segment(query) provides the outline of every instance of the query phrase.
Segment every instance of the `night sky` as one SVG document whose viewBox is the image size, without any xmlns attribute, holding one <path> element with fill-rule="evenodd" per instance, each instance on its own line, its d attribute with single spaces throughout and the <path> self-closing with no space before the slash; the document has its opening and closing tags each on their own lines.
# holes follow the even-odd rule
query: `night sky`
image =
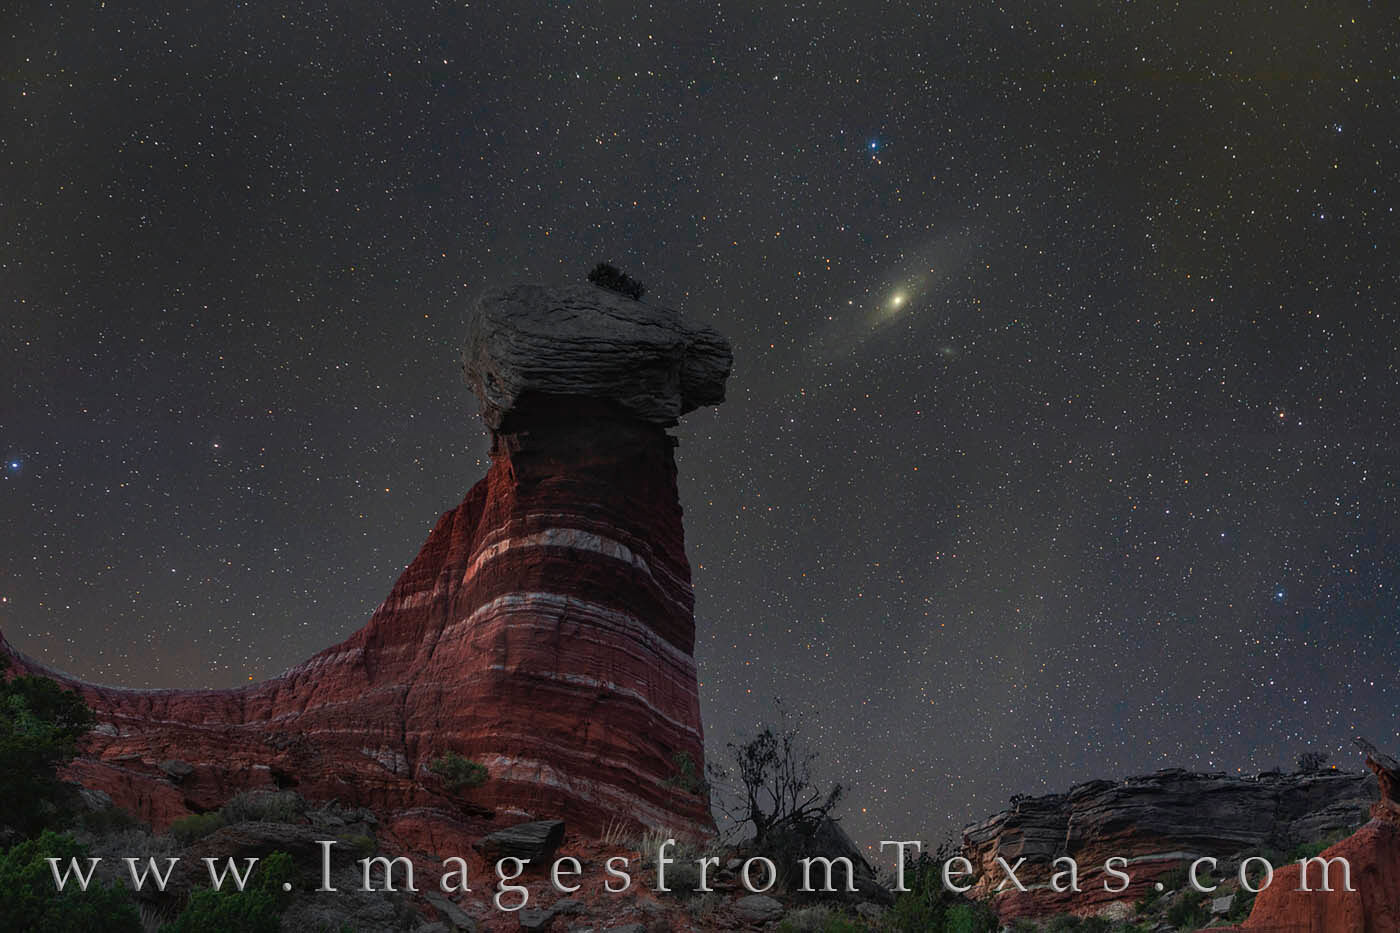
<svg viewBox="0 0 1400 933">
<path fill-rule="evenodd" d="M 485 473 L 488 437 L 458 368 L 465 308 L 481 287 L 515 281 L 575 282 L 605 259 L 647 283 L 647 299 L 717 325 L 735 344 L 729 402 L 688 416 L 677 430 L 689 553 L 695 574 L 702 708 L 711 754 L 770 716 L 774 696 L 807 715 L 822 777 L 851 783 L 845 822 L 858 841 L 931 837 L 999 810 L 1008 797 L 1172 766 L 1252 774 L 1317 748 L 1356 768 L 1352 733 L 1400 752 L 1400 489 L 1400 278 L 1400 26 L 1385 5 L 1337 1 L 1246 12 L 1247 4 L 862 4 L 287 4 L 23 3 L 0 19 L 0 355 L 0 629 L 20 650 L 91 681 L 134 686 L 228 686 L 272 676 L 361 627 L 442 513 Z"/>
</svg>

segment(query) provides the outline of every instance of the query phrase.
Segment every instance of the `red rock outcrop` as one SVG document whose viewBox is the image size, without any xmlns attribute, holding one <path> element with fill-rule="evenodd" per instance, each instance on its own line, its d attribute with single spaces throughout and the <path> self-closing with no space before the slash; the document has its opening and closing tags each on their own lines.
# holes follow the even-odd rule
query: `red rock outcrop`
<svg viewBox="0 0 1400 933">
<path fill-rule="evenodd" d="M 264 683 L 226 690 L 134 690 L 86 684 L 46 668 L 0 642 L 22 668 L 52 676 L 81 691 L 100 720 L 69 775 L 160 827 L 189 812 L 213 809 L 241 789 L 292 786 L 305 796 L 371 807 L 406 843 L 430 851 L 434 812 L 505 823 L 561 816 L 572 830 L 599 830 L 614 820 L 699 833 L 712 826 L 707 797 L 674 786 L 681 755 L 703 769 L 703 741 L 694 658 L 693 594 L 684 543 L 670 424 L 688 409 L 721 401 L 730 359 L 724 339 L 671 313 L 595 289 L 519 288 L 488 293 L 476 306 L 466 368 L 493 429 L 490 470 L 460 505 L 442 515 L 418 554 L 366 625 L 351 637 Z M 485 765 L 491 778 L 478 788 L 451 794 L 429 764 L 449 751 Z M 482 392 L 488 386 L 510 385 L 508 394 Z"/>
<path fill-rule="evenodd" d="M 1319 891 L 1321 878 L 1318 869 L 1312 869 L 1308 876 L 1310 890 L 1299 890 L 1300 868 L 1296 863 L 1278 868 L 1270 885 L 1258 894 L 1249 917 L 1240 927 L 1218 928 L 1223 933 L 1250 931 L 1254 933 L 1392 933 L 1400 929 L 1400 763 L 1362 740 L 1357 742 L 1366 755 L 1366 764 L 1377 776 L 1382 798 L 1371 808 L 1372 820 L 1351 836 L 1322 851 L 1320 859 L 1344 858 L 1350 866 L 1351 891 L 1345 890 L 1339 879 L 1340 866 L 1334 866 L 1329 873 L 1331 891 Z"/>
<path fill-rule="evenodd" d="M 1365 773 L 1334 771 L 1290 775 L 1264 774 L 1251 778 L 1195 773 L 1174 769 L 1118 781 L 1090 781 L 1061 794 L 1018 799 L 1011 809 L 963 830 L 963 850 L 980 878 L 972 896 L 990 896 L 1002 920 L 1065 913 L 1092 915 L 1116 909 L 1128 911 L 1163 876 L 1184 862 L 1203 855 L 1225 860 L 1246 850 L 1268 847 L 1290 848 L 1360 824 L 1378 793 L 1375 777 Z M 1081 891 L 1057 892 L 1048 887 L 1054 858 L 1072 857 L 1078 865 Z M 1126 857 L 1131 883 L 1125 891 L 1115 893 L 1104 889 L 1107 878 L 1102 866 L 1112 856 Z M 1008 881 L 998 890 L 1006 875 L 995 860 L 1000 857 L 1013 867 L 1022 856 L 1027 860 L 1016 876 L 1028 890 L 1021 891 Z"/>
</svg>

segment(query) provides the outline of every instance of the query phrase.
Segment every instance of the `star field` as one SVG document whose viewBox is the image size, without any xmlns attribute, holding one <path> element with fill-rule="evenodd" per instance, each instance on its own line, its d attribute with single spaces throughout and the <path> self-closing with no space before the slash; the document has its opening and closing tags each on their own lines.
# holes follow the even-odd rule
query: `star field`
<svg viewBox="0 0 1400 933">
<path fill-rule="evenodd" d="M 1400 323 L 1395 245 L 1400 241 L 1400 28 L 1379 6 L 1347 1 L 1271 13 L 1086 4 L 666 5 L 553 3 L 166 7 L 147 3 L 23 8 L 8 20 L 0 109 L 0 458 L 0 631 L 24 652 L 89 680 L 134 686 L 225 686 L 270 677 L 362 626 L 436 521 L 486 471 L 488 439 L 457 367 L 464 306 L 480 287 L 516 280 L 576 281 L 605 258 L 647 283 L 647 298 L 713 323 L 735 344 L 728 402 L 690 415 L 678 429 L 681 492 L 695 582 L 702 707 L 711 755 L 768 717 L 774 695 L 806 714 L 822 777 L 850 782 L 845 822 L 859 842 L 935 836 L 1001 809 L 1008 797 L 1169 766 L 1252 773 L 1320 748 L 1352 768 L 1351 734 L 1398 749 Z"/>
</svg>

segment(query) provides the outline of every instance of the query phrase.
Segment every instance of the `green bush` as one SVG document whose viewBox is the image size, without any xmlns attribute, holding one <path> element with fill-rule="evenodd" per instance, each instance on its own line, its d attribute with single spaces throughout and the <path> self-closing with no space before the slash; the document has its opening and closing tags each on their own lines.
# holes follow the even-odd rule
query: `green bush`
<svg viewBox="0 0 1400 933">
<path fill-rule="evenodd" d="M 943 929 L 944 933 L 981 933 L 997 929 L 995 918 L 989 909 L 980 904 L 966 902 L 950 905 L 945 912 Z"/>
<path fill-rule="evenodd" d="M 27 836 L 56 821 L 63 786 L 57 777 L 57 769 L 73 759 L 77 749 L 77 741 L 95 725 L 95 717 L 77 693 L 64 689 L 53 679 L 31 675 L 20 675 L 5 682 L 4 675 L 10 664 L 8 656 L 0 654 L 0 800 L 4 801 L 4 817 L 0 818 L 0 825 L 7 825 Z"/>
<path fill-rule="evenodd" d="M 443 778 L 449 790 L 454 793 L 464 789 L 480 786 L 488 780 L 489 772 L 485 766 L 467 759 L 455 752 L 449 752 L 430 762 L 429 768 L 432 772 Z"/>
<path fill-rule="evenodd" d="M 187 845 L 214 832 L 226 824 L 223 814 L 217 810 L 209 813 L 194 814 L 175 820 L 170 826 L 168 832 L 181 843 Z"/>
<path fill-rule="evenodd" d="M 1234 898 L 1225 919 L 1233 923 L 1238 923 L 1248 918 L 1254 903 L 1256 894 L 1240 886 L 1234 893 Z"/>
<path fill-rule="evenodd" d="M 1168 910 L 1166 916 L 1167 921 L 1175 929 L 1195 930 L 1209 922 L 1211 917 L 1205 894 L 1191 892 L 1180 897 Z"/>
<path fill-rule="evenodd" d="M 702 795 L 708 792 L 709 787 L 708 782 L 704 779 L 691 756 L 684 751 L 675 753 L 671 758 L 676 772 L 664 781 L 667 786 L 675 787 L 694 795 Z"/>
<path fill-rule="evenodd" d="M 1293 862 L 1318 856 L 1333 845 L 1349 837 L 1356 830 L 1338 830 L 1312 842 L 1300 844 L 1291 851 L 1288 857 L 1288 861 Z"/>
<path fill-rule="evenodd" d="M 69 835 L 59 835 L 47 830 L 36 838 L 18 844 L 0 854 L 0 929 L 10 933 L 141 933 L 142 927 L 137 909 L 126 891 L 95 881 L 83 892 L 73 874 L 62 892 L 57 891 L 48 857 L 59 858 L 60 873 L 68 867 L 70 858 L 79 858 L 79 866 L 86 868 L 87 851 Z"/>
<path fill-rule="evenodd" d="M 186 907 L 175 921 L 161 925 L 159 933 L 279 933 L 281 914 L 290 902 L 291 894 L 283 890 L 282 885 L 294 880 L 295 870 L 291 856 L 278 850 L 261 860 L 244 890 L 239 893 L 228 878 L 223 889 L 201 888 L 192 893 Z"/>
<path fill-rule="evenodd" d="M 867 925 L 846 914 L 821 906 L 812 906 L 789 911 L 777 928 L 777 933 L 865 933 L 870 929 Z"/>
<path fill-rule="evenodd" d="M 945 843 L 933 852 L 923 852 L 911 863 L 906 865 L 904 885 L 910 890 L 897 894 L 894 906 L 886 915 L 884 929 L 901 933 L 993 933 L 1001 927 L 994 913 L 984 904 L 970 900 L 943 887 L 941 879 L 941 864 L 954 853 L 951 844 Z"/>
</svg>

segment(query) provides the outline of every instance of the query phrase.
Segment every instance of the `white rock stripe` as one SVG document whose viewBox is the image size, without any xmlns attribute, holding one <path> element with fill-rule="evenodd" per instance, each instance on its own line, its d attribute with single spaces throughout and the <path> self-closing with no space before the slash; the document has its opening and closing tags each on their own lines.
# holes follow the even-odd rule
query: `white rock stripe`
<svg viewBox="0 0 1400 933">
<path fill-rule="evenodd" d="M 529 624 L 538 625 L 544 620 L 555 623 L 566 613 L 596 624 L 610 624 L 614 628 L 623 631 L 655 652 L 663 655 L 692 675 L 696 670 L 693 656 L 677 647 L 635 616 L 571 596 L 542 592 L 516 592 L 502 595 L 483 604 L 465 618 L 445 627 L 441 636 L 447 637 L 449 632 L 479 625 L 484 618 L 498 613 L 510 615 L 525 614 L 532 616 Z"/>
<path fill-rule="evenodd" d="M 650 563 L 621 542 L 595 533 L 572 527 L 551 527 L 526 535 L 507 537 L 496 534 L 478 549 L 461 577 L 460 586 L 467 587 L 483 566 L 509 552 L 534 548 L 558 548 L 616 559 L 641 571 L 649 577 L 669 602 L 682 613 L 689 615 L 693 609 L 675 593 L 688 589 L 685 583 L 665 568 L 656 568 L 666 580 L 659 580 Z M 394 599 L 390 598 L 383 601 L 374 613 L 402 612 L 430 604 L 447 596 L 448 587 L 439 580 L 432 588 L 415 591 Z"/>
<path fill-rule="evenodd" d="M 491 547 L 508 537 L 528 537 L 536 533 L 522 536 L 514 533 L 517 525 L 550 522 L 550 530 L 554 529 L 576 531 L 580 530 L 573 523 L 589 521 L 587 517 L 565 512 L 529 512 L 521 516 L 513 517 L 502 526 L 494 529 L 483 537 L 479 550 Z M 687 591 L 690 585 L 663 564 L 658 564 L 653 567 L 648 562 L 646 568 L 655 580 L 658 573 L 679 591 Z M 622 543 L 601 535 L 595 535 L 634 555 L 635 550 Z M 636 558 L 645 562 L 645 558 Z"/>
<path fill-rule="evenodd" d="M 675 811 L 654 805 L 620 787 L 577 777 L 568 777 L 549 764 L 541 761 L 497 755 L 484 757 L 480 760 L 488 769 L 493 779 L 554 787 L 603 808 L 618 810 L 650 827 L 675 826 L 678 816 Z M 665 784 L 658 779 L 637 775 L 663 788 Z"/>
<path fill-rule="evenodd" d="M 645 707 L 658 717 L 669 723 L 677 729 L 699 738 L 699 731 L 692 726 L 675 719 L 658 708 L 639 692 L 607 680 L 576 674 L 568 674 L 544 671 L 529 671 L 527 675 L 533 678 L 551 680 L 577 687 L 586 687 L 592 689 L 606 689 L 611 692 L 631 698 Z M 490 665 L 490 670 L 507 671 L 505 665 Z"/>
</svg>

